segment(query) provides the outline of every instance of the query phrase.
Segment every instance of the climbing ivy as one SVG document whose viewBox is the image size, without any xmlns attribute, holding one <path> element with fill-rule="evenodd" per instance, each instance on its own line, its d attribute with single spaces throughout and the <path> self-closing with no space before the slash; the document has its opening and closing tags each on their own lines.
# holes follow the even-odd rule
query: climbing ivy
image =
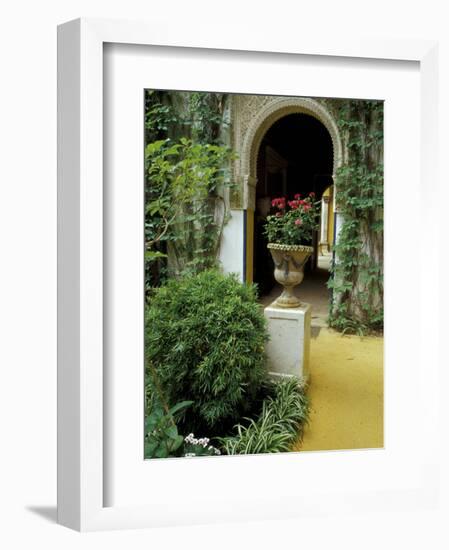
<svg viewBox="0 0 449 550">
<path fill-rule="evenodd" d="M 336 203 L 339 214 L 343 220 L 335 250 L 335 257 L 328 286 L 333 290 L 329 320 L 332 327 L 342 331 L 365 333 L 382 330 L 383 324 L 383 103 L 379 101 L 333 100 L 328 102 L 328 107 L 332 110 L 337 121 L 343 144 L 343 162 L 336 174 Z"/>
<path fill-rule="evenodd" d="M 168 275 L 177 275 L 188 272 L 196 272 L 216 266 L 220 239 L 228 216 L 226 204 L 223 198 L 226 188 L 231 187 L 230 162 L 235 156 L 225 142 L 227 123 L 227 94 L 192 92 L 170 92 L 147 90 L 145 96 L 145 173 L 146 217 L 145 222 L 146 254 L 146 286 L 148 290 L 163 283 Z"/>
<path fill-rule="evenodd" d="M 217 267 L 219 247 L 224 226 L 229 216 L 224 196 L 227 189 L 232 187 L 230 167 L 231 161 L 237 157 L 225 143 L 226 130 L 228 126 L 227 115 L 227 94 L 208 92 L 187 92 L 181 95 L 183 102 L 180 106 L 182 131 L 190 136 L 193 146 L 202 148 L 209 151 L 209 157 L 213 156 L 215 170 L 207 195 L 184 208 L 169 244 L 169 249 L 172 254 L 172 274 L 197 273 L 213 267 Z M 199 167 L 204 172 L 210 169 L 210 160 Z"/>
</svg>

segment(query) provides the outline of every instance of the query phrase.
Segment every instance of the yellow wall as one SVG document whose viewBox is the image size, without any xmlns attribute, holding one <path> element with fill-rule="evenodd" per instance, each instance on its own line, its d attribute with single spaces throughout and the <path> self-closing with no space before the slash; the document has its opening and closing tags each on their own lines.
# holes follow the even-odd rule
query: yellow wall
<svg viewBox="0 0 449 550">
<path fill-rule="evenodd" d="M 334 239 L 334 214 L 333 193 L 334 187 L 330 186 L 323 192 L 323 196 L 329 197 L 328 210 L 328 219 L 327 238 L 327 242 L 332 246 Z"/>
<path fill-rule="evenodd" d="M 254 210 L 248 208 L 246 211 L 246 270 L 246 283 L 253 283 L 253 262 L 254 240 Z"/>
<path fill-rule="evenodd" d="M 333 187 L 329 189 L 331 189 L 330 196 L 328 211 L 328 241 L 329 245 L 332 245 L 334 241 L 334 210 L 333 191 Z"/>
</svg>

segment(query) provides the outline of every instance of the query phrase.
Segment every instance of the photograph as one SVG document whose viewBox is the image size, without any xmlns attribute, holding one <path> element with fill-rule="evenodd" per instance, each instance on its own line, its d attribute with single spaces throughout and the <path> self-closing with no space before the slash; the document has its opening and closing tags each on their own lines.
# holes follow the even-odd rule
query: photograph
<svg viewBox="0 0 449 550">
<path fill-rule="evenodd" d="M 384 106 L 383 100 L 340 98 L 296 97 L 146 89 L 144 93 L 144 139 L 145 247 L 144 331 L 145 351 L 145 408 L 144 453 L 145 459 L 384 448 L 383 320 L 384 304 L 383 162 Z"/>
</svg>

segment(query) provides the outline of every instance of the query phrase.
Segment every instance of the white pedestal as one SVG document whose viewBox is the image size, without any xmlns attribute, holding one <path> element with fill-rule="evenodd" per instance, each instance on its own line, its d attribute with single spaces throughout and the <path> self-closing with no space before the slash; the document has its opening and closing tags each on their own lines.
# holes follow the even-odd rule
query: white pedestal
<svg viewBox="0 0 449 550">
<path fill-rule="evenodd" d="M 303 304 L 295 308 L 279 308 L 274 302 L 264 309 L 264 314 L 267 320 L 270 339 L 266 347 L 269 373 L 276 376 L 294 376 L 309 380 L 309 371 L 311 312 L 311 304 Z"/>
</svg>

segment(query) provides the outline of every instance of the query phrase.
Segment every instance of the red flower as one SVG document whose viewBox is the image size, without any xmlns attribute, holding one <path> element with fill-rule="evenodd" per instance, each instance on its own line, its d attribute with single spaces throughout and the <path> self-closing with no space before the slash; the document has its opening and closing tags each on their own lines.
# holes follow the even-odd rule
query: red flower
<svg viewBox="0 0 449 550">
<path fill-rule="evenodd" d="M 298 200 L 302 197 L 301 196 L 299 193 L 294 195 L 294 199 Z"/>
<path fill-rule="evenodd" d="M 298 201 L 289 201 L 288 204 L 292 209 L 297 209 L 299 205 Z"/>
<path fill-rule="evenodd" d="M 309 195 L 311 197 L 315 197 L 315 193 L 314 192 L 310 192 Z"/>
<path fill-rule="evenodd" d="M 286 201 L 285 197 L 280 197 L 282 198 L 277 198 L 273 199 L 271 203 L 273 207 L 275 206 L 279 209 L 285 209 L 286 203 L 285 205 Z"/>
<path fill-rule="evenodd" d="M 296 219 L 294 223 L 296 224 L 294 225 L 300 226 L 298 225 L 302 225 L 302 223 L 303 223 L 301 219 Z"/>
<path fill-rule="evenodd" d="M 313 207 L 309 204 L 305 203 L 303 206 L 304 211 L 306 211 L 306 212 L 312 208 Z"/>
</svg>

